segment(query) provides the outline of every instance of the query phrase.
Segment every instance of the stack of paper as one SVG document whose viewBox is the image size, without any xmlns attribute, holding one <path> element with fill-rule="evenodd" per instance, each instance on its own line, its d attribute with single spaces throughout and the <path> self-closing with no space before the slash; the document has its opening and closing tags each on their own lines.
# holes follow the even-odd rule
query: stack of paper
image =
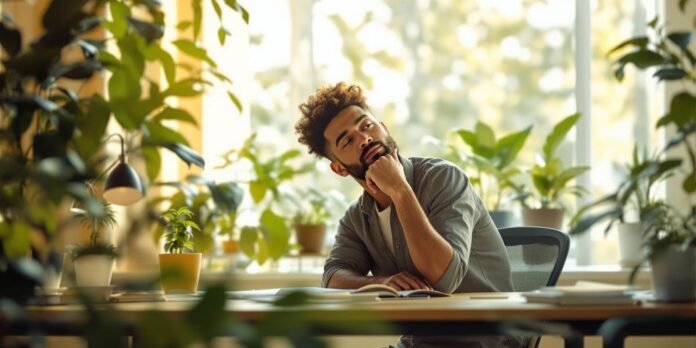
<svg viewBox="0 0 696 348">
<path fill-rule="evenodd" d="M 628 286 L 580 281 L 572 286 L 565 286 L 547 287 L 522 294 L 529 303 L 547 303 L 561 305 L 620 305 L 633 304 L 637 301 L 633 300 L 634 288 Z"/>
</svg>

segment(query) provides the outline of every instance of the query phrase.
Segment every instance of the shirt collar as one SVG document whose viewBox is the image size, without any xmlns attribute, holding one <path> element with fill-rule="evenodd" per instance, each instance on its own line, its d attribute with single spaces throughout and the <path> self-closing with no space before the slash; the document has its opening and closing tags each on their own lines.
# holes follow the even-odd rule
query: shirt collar
<svg viewBox="0 0 696 348">
<path fill-rule="evenodd" d="M 409 185 L 413 188 L 414 184 L 414 169 L 411 160 L 399 154 L 399 160 L 401 163 L 404 170 L 405 177 Z M 364 191 L 360 199 L 360 207 L 363 214 L 369 214 L 370 210 L 374 210 L 373 206 L 375 206 L 374 200 L 370 194 Z"/>
</svg>

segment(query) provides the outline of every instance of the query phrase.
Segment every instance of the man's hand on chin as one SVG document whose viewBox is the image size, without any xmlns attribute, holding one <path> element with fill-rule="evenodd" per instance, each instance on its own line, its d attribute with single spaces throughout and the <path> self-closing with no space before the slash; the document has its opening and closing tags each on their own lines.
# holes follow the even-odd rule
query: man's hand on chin
<svg viewBox="0 0 696 348">
<path fill-rule="evenodd" d="M 398 154 L 396 148 L 391 155 L 383 156 L 379 158 L 370 165 L 366 173 L 366 182 L 369 189 L 374 193 L 381 191 L 390 197 L 391 197 L 406 185 L 408 185 L 403 171 L 403 167 L 398 159 Z"/>
</svg>

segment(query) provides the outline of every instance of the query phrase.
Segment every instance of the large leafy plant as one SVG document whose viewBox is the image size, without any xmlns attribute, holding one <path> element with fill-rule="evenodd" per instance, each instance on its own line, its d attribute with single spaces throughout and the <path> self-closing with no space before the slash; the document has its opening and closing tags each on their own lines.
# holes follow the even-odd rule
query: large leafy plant
<svg viewBox="0 0 696 348">
<path fill-rule="evenodd" d="M 529 176 L 534 190 L 521 189 L 518 196 L 524 207 L 529 208 L 535 207 L 542 208 L 565 208 L 561 199 L 563 195 L 568 194 L 579 196 L 587 191 L 583 188 L 570 183 L 575 179 L 590 169 L 586 166 L 574 166 L 566 169 L 556 152 L 567 134 L 574 126 L 580 118 L 581 114 L 577 113 L 564 118 L 556 124 L 545 140 L 541 154 L 537 157 L 535 165 L 529 171 Z M 536 203 L 530 204 L 527 200 L 531 198 Z"/>
<path fill-rule="evenodd" d="M 198 43 L 202 20 L 202 1 L 192 1 L 193 20 L 178 26 L 183 30 L 190 30 L 192 39 L 178 39 L 171 43 L 180 53 L 208 63 L 203 69 L 186 70 L 177 65 L 163 43 L 165 16 L 156 1 L 122 0 L 54 0 L 49 2 L 41 19 L 43 34 L 29 45 L 6 13 L 0 23 L 0 41 L 4 57 L 0 71 L 0 222 L 0 262 L 11 262 L 0 274 L 0 279 L 18 277 L 34 278 L 37 273 L 24 271 L 27 267 L 15 267 L 12 260 L 22 259 L 22 264 L 32 261 L 23 257 L 31 250 L 42 259 L 52 251 L 50 242 L 65 226 L 60 219 L 65 202 L 78 201 L 94 216 L 102 216 L 106 213 L 97 200 L 91 196 L 83 183 L 96 177 L 106 158 L 100 154 L 108 124 L 113 120 L 122 128 L 128 141 L 128 153 L 144 156 L 148 178 L 153 181 L 161 169 L 160 149 L 170 150 L 189 165 L 204 166 L 204 160 L 188 147 L 188 143 L 183 135 L 165 125 L 165 121 L 176 120 L 186 123 L 195 123 L 189 113 L 172 103 L 171 97 L 190 97 L 202 93 L 202 86 L 211 84 L 211 78 L 228 85 L 232 82 L 217 70 L 214 61 Z M 105 70 L 109 72 L 107 83 L 108 99 L 97 93 L 80 96 L 80 85 L 64 83 L 69 80 L 80 82 L 102 77 Z M 150 63 L 159 68 L 166 81 L 161 83 L 147 77 L 145 66 Z M 248 20 L 247 12 L 233 0 L 224 3 Z M 219 18 L 223 15 L 217 0 L 211 0 Z M 230 34 L 221 28 L 220 42 Z M 112 43 L 113 50 L 106 50 L 106 41 Z M 229 94 L 234 104 L 239 105 L 234 94 Z"/>
<path fill-rule="evenodd" d="M 653 77 L 660 81 L 679 81 L 685 89 L 674 95 L 669 103 L 669 111 L 657 121 L 655 127 L 674 130 L 673 134 L 665 146 L 659 150 L 656 157 L 643 161 L 633 168 L 630 174 L 614 193 L 592 204 L 593 207 L 603 207 L 600 211 L 584 216 L 570 232 L 574 234 L 582 233 L 598 222 L 608 220 L 610 224 L 618 220 L 622 220 L 627 201 L 631 195 L 641 195 L 640 188 L 647 184 L 655 183 L 669 176 L 678 174 L 682 176 L 681 188 L 688 201 L 688 207 L 677 207 L 661 199 L 650 200 L 640 211 L 640 220 L 646 228 L 643 234 L 644 245 L 647 249 L 646 260 L 656 255 L 670 245 L 679 245 L 683 248 L 693 247 L 696 243 L 696 96 L 693 92 L 696 87 L 696 53 L 689 48 L 693 41 L 693 31 L 667 32 L 664 27 L 659 26 L 657 17 L 648 24 L 648 35 L 633 37 L 619 44 L 610 51 L 609 56 L 619 56 L 613 63 L 615 76 L 620 82 L 623 78 L 626 66 L 632 65 L 639 69 L 654 69 Z M 688 1 L 679 1 L 679 6 L 683 13 Z M 682 155 L 672 151 L 682 149 Z"/>
<path fill-rule="evenodd" d="M 478 121 L 473 131 L 464 129 L 453 131 L 455 135 L 471 148 L 472 155 L 462 155 L 454 144 L 449 145 L 450 150 L 461 159 L 457 163 L 463 163 L 465 167 L 473 170 L 476 174 L 468 176 L 483 199 L 488 209 L 493 210 L 499 210 L 506 192 L 511 192 L 519 190 L 518 184 L 512 179 L 522 173 L 514 163 L 519 153 L 523 147 L 531 131 L 531 126 L 523 130 L 511 133 L 497 139 L 493 129 L 485 123 Z"/>
</svg>

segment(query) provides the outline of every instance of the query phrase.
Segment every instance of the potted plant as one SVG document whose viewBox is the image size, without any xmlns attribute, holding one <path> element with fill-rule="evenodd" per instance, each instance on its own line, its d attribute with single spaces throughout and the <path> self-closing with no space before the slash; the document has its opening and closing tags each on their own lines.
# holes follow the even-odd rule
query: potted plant
<svg viewBox="0 0 696 348">
<path fill-rule="evenodd" d="M 693 32 L 668 32 L 657 24 L 657 18 L 647 24 L 651 35 L 634 37 L 622 42 L 610 51 L 610 55 L 620 54 L 618 59 L 614 62 L 616 79 L 623 80 L 625 66 L 631 64 L 640 69 L 655 68 L 654 76 L 660 81 L 679 81 L 686 89 L 673 95 L 668 112 L 657 121 L 656 128 L 668 128 L 674 131 L 666 146 L 659 151 L 657 160 L 648 161 L 619 186 L 616 192 L 602 200 L 609 203 L 610 209 L 580 219 L 571 233 L 582 233 L 601 220 L 620 218 L 625 208 L 626 195 L 634 192 L 642 180 L 649 177 L 674 175 L 674 181 L 681 176 L 681 193 L 686 197 L 686 206 L 674 205 L 664 200 L 653 200 L 640 213 L 640 221 L 644 225 L 643 242 L 646 252 L 643 261 L 650 261 L 655 298 L 660 301 L 696 302 L 696 172 L 696 96 L 691 92 L 696 85 L 696 77 L 694 64 L 696 53 L 691 50 Z M 636 265 L 628 281 L 632 282 L 637 270 Z M 687 2 L 681 1 L 679 5 L 683 13 Z"/>
<path fill-rule="evenodd" d="M 584 188 L 570 184 L 572 180 L 590 169 L 586 166 L 576 166 L 564 169 L 563 161 L 555 154 L 559 146 L 567 134 L 577 122 L 581 115 L 576 113 L 562 119 L 547 136 L 543 146 L 541 155 L 537 157 L 537 162 L 528 172 L 534 190 L 528 191 L 526 187 L 520 186 L 517 197 L 523 206 L 522 213 L 523 224 L 529 226 L 539 226 L 548 227 L 560 230 L 562 226 L 565 207 L 562 201 L 562 195 L 569 194 L 579 196 L 587 192 Z M 533 202 L 529 202 L 530 198 Z"/>
<path fill-rule="evenodd" d="M 111 205 L 105 201 L 100 201 L 103 207 L 102 211 L 98 213 L 83 211 L 77 212 L 77 216 L 82 222 L 83 227 L 89 231 L 89 243 L 86 245 L 81 245 L 72 250 L 72 256 L 74 263 L 74 269 L 76 280 L 76 285 L 82 287 L 105 287 L 110 285 L 114 263 L 117 253 L 114 245 L 103 240 L 105 235 L 116 225 L 115 213 Z"/>
<path fill-rule="evenodd" d="M 200 252 L 205 253 L 214 249 L 214 234 L 227 235 L 232 235 L 236 233 L 235 224 L 237 212 L 245 193 L 238 183 L 231 181 L 219 182 L 197 175 L 188 175 L 184 181 L 168 182 L 158 182 L 152 185 L 157 186 L 165 186 L 174 188 L 177 192 L 163 196 L 154 196 L 148 200 L 148 207 L 149 215 L 155 219 L 162 214 L 158 212 L 185 206 L 193 212 L 193 219 L 202 229 L 193 231 L 193 241 Z M 164 226 L 157 224 L 154 233 L 154 237 L 157 242 L 165 232 Z M 165 210 L 161 210 L 160 206 L 164 206 Z"/>
<path fill-rule="evenodd" d="M 166 293 L 187 292 L 197 292 L 201 264 L 202 254 L 198 253 L 184 252 L 194 250 L 193 235 L 193 230 L 200 230 L 200 228 L 193 220 L 193 213 L 186 207 L 182 207 L 177 209 L 173 208 L 164 213 L 162 217 L 166 228 L 164 249 L 165 253 L 159 254 L 159 258 L 163 289 Z"/>
<path fill-rule="evenodd" d="M 305 190 L 298 190 L 296 194 L 295 202 L 297 210 L 293 219 L 293 224 L 297 243 L 301 254 L 322 254 L 326 235 L 327 224 L 336 213 L 343 211 L 341 205 L 345 205 L 344 198 L 339 192 L 335 191 L 323 192 L 313 188 Z"/>
<path fill-rule="evenodd" d="M 647 151 L 639 152 L 638 147 L 634 147 L 631 163 L 625 166 L 626 174 L 624 181 L 619 185 L 615 193 L 610 194 L 581 208 L 571 223 L 571 234 L 581 233 L 600 221 L 607 220 L 607 225 L 603 233 L 608 233 L 615 224 L 617 226 L 619 247 L 619 261 L 622 266 L 631 267 L 639 266 L 644 258 L 642 248 L 643 238 L 649 227 L 643 222 L 649 211 L 661 204 L 656 195 L 656 185 L 662 182 L 673 174 L 673 170 L 680 165 L 678 161 L 660 161 L 658 154 L 649 155 Z M 588 212 L 600 210 L 591 217 Z"/>
<path fill-rule="evenodd" d="M 293 160 L 300 156 L 301 152 L 295 148 L 278 153 L 274 148 L 267 149 L 260 145 L 254 132 L 244 143 L 241 148 L 232 150 L 223 155 L 223 163 L 221 167 L 229 168 L 243 162 L 250 165 L 253 171 L 250 175 L 252 179 L 248 181 L 249 196 L 252 200 L 250 208 L 245 211 L 258 220 L 257 224 L 245 224 L 239 231 L 240 248 L 249 258 L 254 260 L 259 264 L 263 264 L 269 259 L 277 260 L 290 250 L 290 241 L 291 233 L 288 203 L 290 200 L 286 184 L 298 175 L 310 172 L 315 168 L 314 163 L 298 164 L 293 164 Z"/>
<path fill-rule="evenodd" d="M 455 152 L 456 157 L 461 158 L 456 163 L 464 164 L 462 169 L 467 170 L 468 175 L 472 171 L 477 174 L 469 175 L 470 181 L 482 198 L 493 220 L 498 228 L 507 227 L 515 225 L 515 218 L 513 212 L 508 210 L 501 210 L 501 205 L 507 192 L 513 192 L 519 189 L 512 179 L 522 173 L 514 164 L 515 160 L 531 132 L 532 126 L 520 131 L 510 133 L 498 139 L 491 127 L 478 120 L 473 131 L 461 129 L 452 132 L 469 146 L 473 154 L 469 155 L 461 155 L 455 145 L 450 143 L 449 150 Z"/>
</svg>

